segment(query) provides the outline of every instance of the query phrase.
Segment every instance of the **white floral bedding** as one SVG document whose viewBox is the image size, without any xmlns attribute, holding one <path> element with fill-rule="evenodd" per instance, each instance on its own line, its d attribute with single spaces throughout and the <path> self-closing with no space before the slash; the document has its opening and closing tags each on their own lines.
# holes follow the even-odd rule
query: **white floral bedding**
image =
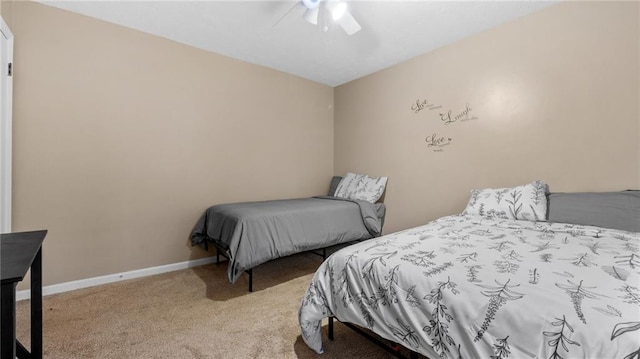
<svg viewBox="0 0 640 359">
<path fill-rule="evenodd" d="M 370 329 L 379 335 L 429 357 L 434 358 L 640 358 L 640 234 L 597 227 L 460 216 L 448 216 L 422 226 L 370 240 L 342 249 L 327 259 L 317 271 L 301 303 L 299 318 L 303 339 L 311 349 L 319 353 L 323 352 L 320 330 L 322 319 L 329 316 Z"/>
</svg>

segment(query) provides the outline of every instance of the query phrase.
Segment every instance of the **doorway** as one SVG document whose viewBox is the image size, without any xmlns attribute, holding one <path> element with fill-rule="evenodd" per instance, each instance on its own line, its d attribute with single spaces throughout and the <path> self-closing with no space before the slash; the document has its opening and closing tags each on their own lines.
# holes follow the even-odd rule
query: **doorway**
<svg viewBox="0 0 640 359">
<path fill-rule="evenodd" d="M 0 16 L 0 233 L 6 233 L 11 232 L 11 201 L 12 185 L 11 181 L 12 177 L 12 97 L 13 55 L 13 35 L 5 21 Z"/>
</svg>

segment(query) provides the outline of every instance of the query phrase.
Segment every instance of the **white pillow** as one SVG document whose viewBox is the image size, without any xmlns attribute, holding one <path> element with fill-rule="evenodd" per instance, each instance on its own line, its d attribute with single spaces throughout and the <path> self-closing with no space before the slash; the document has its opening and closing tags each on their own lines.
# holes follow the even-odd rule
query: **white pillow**
<svg viewBox="0 0 640 359">
<path fill-rule="evenodd" d="M 341 180 L 336 189 L 334 196 L 343 198 L 361 200 L 367 201 L 372 203 L 376 203 L 382 195 L 386 187 L 387 177 L 370 177 L 364 174 L 357 174 L 348 172 Z"/>
<path fill-rule="evenodd" d="M 547 215 L 547 202 L 548 186 L 543 182 L 538 180 L 529 184 L 510 188 L 486 189 L 478 189 L 472 190 L 470 199 L 463 214 L 492 218 L 512 219 L 534 221 L 546 221 Z"/>
</svg>

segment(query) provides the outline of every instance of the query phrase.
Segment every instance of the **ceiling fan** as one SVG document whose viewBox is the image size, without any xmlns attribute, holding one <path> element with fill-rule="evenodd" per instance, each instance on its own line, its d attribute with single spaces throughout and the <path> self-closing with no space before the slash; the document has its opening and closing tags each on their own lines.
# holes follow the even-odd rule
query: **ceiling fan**
<svg viewBox="0 0 640 359">
<path fill-rule="evenodd" d="M 303 19 L 314 25 L 320 25 L 323 31 L 327 31 L 329 19 L 341 26 L 348 35 L 352 35 L 361 30 L 361 26 L 350 13 L 346 2 L 341 0 L 298 0 L 296 4 L 287 11 L 274 25 L 275 26 L 291 12 L 295 8 L 301 6 L 305 8 Z"/>
</svg>

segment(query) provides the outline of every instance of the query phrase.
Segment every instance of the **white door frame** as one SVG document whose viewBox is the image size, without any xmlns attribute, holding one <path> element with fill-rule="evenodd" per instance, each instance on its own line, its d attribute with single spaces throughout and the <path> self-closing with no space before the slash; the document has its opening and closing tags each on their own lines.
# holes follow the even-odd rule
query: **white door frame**
<svg viewBox="0 0 640 359">
<path fill-rule="evenodd" d="M 6 233 L 11 232 L 12 195 L 12 74 L 8 73 L 10 68 L 13 73 L 12 65 L 13 61 L 13 44 L 14 40 L 13 35 L 5 21 L 0 17 L 0 40 L 1 44 L 0 49 L 0 233 Z"/>
</svg>

